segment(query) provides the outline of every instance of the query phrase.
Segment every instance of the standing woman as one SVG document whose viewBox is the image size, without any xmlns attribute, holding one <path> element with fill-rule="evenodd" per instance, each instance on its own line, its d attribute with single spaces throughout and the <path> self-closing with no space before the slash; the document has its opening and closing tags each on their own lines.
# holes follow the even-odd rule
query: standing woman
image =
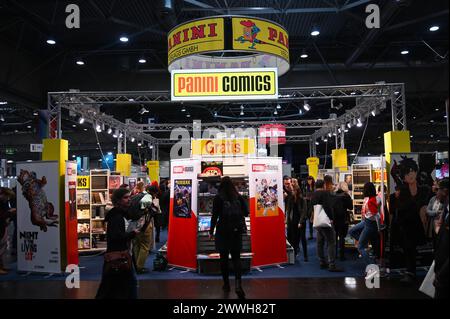
<svg viewBox="0 0 450 319">
<path fill-rule="evenodd" d="M 119 188 L 112 193 L 112 203 L 114 207 L 109 211 L 105 218 L 107 225 L 107 249 L 105 255 L 105 262 L 103 268 L 102 280 L 95 299 L 137 299 L 137 284 L 136 273 L 131 258 L 130 247 L 131 241 L 139 231 L 135 230 L 129 233 L 126 232 L 126 222 L 125 217 L 130 204 L 130 192 L 124 188 Z M 121 271 L 116 272 L 112 271 L 108 260 L 117 259 L 110 256 L 116 256 L 120 253 L 125 255 L 130 258 L 123 258 L 123 264 L 127 264 L 128 267 L 124 267 Z"/>
<path fill-rule="evenodd" d="M 299 252 L 299 243 L 301 240 L 304 257 L 304 261 L 307 262 L 308 260 L 307 248 L 306 233 L 307 208 L 306 202 L 301 191 L 298 180 L 294 178 L 292 181 L 293 191 L 295 204 L 294 207 L 294 215 L 296 218 L 295 228 L 296 228 L 295 248 L 297 249 L 296 254 L 300 253 Z"/>
<path fill-rule="evenodd" d="M 309 235 L 308 239 L 311 240 L 313 239 L 313 224 L 311 218 L 312 218 L 313 206 L 311 203 L 311 197 L 315 190 L 315 181 L 313 176 L 308 176 L 307 178 L 307 182 L 305 190 L 305 194 L 307 209 L 306 208 L 307 216 L 307 221 L 309 225 Z"/>
<path fill-rule="evenodd" d="M 341 261 L 345 260 L 345 256 L 344 252 L 345 246 L 345 238 L 347 234 L 350 222 L 350 217 L 349 210 L 353 210 L 353 204 L 351 196 L 349 194 L 348 184 L 345 182 L 340 182 L 338 185 L 338 190 L 336 191 L 335 202 L 335 221 L 334 225 L 336 233 L 339 252 L 339 257 Z"/>
<path fill-rule="evenodd" d="M 224 283 L 223 289 L 226 293 L 230 291 L 229 276 L 228 257 L 231 253 L 235 275 L 235 291 L 240 299 L 244 299 L 245 295 L 241 283 L 241 266 L 240 255 L 242 247 L 242 235 L 246 232 L 245 217 L 249 215 L 247 204 L 244 198 L 237 191 L 230 177 L 226 176 L 222 180 L 217 194 L 214 198 L 210 231 L 210 239 L 214 240 L 214 230 L 217 226 L 215 237 L 215 243 L 216 249 L 220 254 L 220 259 L 221 271 Z"/>
</svg>

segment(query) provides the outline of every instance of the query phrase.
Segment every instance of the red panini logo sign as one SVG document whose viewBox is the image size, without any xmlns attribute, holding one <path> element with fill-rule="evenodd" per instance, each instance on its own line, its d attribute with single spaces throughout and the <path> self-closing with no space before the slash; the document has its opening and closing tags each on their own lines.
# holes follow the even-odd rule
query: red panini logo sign
<svg viewBox="0 0 450 319">
<path fill-rule="evenodd" d="M 180 174 L 184 173 L 184 167 L 182 166 L 174 166 L 173 171 L 174 174 Z"/>
<path fill-rule="evenodd" d="M 252 164 L 252 171 L 255 172 L 265 172 L 266 170 L 266 164 Z"/>
</svg>

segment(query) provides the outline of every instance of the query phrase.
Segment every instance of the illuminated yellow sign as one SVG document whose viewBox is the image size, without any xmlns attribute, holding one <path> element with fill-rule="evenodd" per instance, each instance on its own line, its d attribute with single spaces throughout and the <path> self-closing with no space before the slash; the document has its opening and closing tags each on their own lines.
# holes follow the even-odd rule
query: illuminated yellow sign
<svg viewBox="0 0 450 319">
<path fill-rule="evenodd" d="M 178 26 L 169 32 L 168 37 L 168 63 L 169 65 L 175 60 L 189 55 L 212 51 L 223 50 L 224 48 L 224 18 L 212 18 L 210 19 L 197 20 Z"/>
<path fill-rule="evenodd" d="M 255 52 L 263 52 L 278 56 L 285 60 L 289 63 L 289 42 L 287 31 L 278 25 L 269 21 L 247 17 L 232 17 L 233 49 L 236 50 L 241 50 Z"/>
<path fill-rule="evenodd" d="M 319 158 L 315 157 L 311 157 L 307 158 L 307 165 L 319 165 Z"/>
<path fill-rule="evenodd" d="M 231 69 L 209 70 L 178 70 L 172 71 L 171 87 L 172 93 L 172 100 L 222 100 L 239 99 L 243 100 L 248 99 L 274 99 L 278 98 L 278 82 L 277 70 L 274 68 L 261 68 L 259 69 Z"/>
<path fill-rule="evenodd" d="M 90 177 L 88 176 L 77 176 L 77 188 L 80 189 L 89 189 L 90 187 Z"/>
<path fill-rule="evenodd" d="M 255 154 L 255 141 L 252 139 L 203 139 L 199 140 L 192 140 L 192 154 L 195 155 L 223 156 L 226 155 L 242 155 Z"/>
</svg>

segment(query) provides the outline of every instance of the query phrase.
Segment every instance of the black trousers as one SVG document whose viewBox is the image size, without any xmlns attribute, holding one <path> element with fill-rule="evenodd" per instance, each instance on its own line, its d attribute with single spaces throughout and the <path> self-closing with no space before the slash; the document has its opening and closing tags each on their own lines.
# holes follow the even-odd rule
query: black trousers
<svg viewBox="0 0 450 319">
<path fill-rule="evenodd" d="M 154 217 L 154 226 L 156 234 L 156 237 L 159 241 L 160 236 L 160 232 L 162 224 L 162 214 L 156 214 Z"/>
<path fill-rule="evenodd" d="M 342 257 L 344 256 L 345 246 L 345 238 L 347 235 L 349 226 L 347 225 L 349 224 L 341 224 L 339 225 L 335 225 L 336 237 L 336 243 L 337 243 L 336 247 L 336 251 L 337 255 L 339 249 L 339 256 Z"/>
<path fill-rule="evenodd" d="M 411 231 L 406 230 L 403 228 L 400 229 L 400 234 L 401 246 L 404 252 L 404 258 L 406 266 L 407 272 L 408 272 L 415 275 L 416 273 L 416 257 L 417 253 L 416 246 L 416 242 L 414 234 L 411 234 Z"/>
<path fill-rule="evenodd" d="M 302 225 L 299 229 L 299 241 L 301 241 L 303 250 L 304 258 L 306 258 L 308 257 L 307 248 L 306 229 L 307 227 L 306 222 L 302 224 Z"/>
<path fill-rule="evenodd" d="M 287 238 L 292 247 L 293 247 L 295 254 L 298 254 L 299 250 L 300 234 L 298 226 L 298 222 L 296 220 L 292 221 L 288 221 L 287 228 Z"/>
<path fill-rule="evenodd" d="M 231 254 L 233 265 L 234 270 L 235 278 L 240 280 L 241 278 L 242 271 L 241 266 L 240 254 L 240 250 L 236 250 L 224 249 L 219 252 L 220 254 L 220 261 L 221 271 L 224 282 L 227 282 L 229 279 L 229 254 Z"/>
</svg>

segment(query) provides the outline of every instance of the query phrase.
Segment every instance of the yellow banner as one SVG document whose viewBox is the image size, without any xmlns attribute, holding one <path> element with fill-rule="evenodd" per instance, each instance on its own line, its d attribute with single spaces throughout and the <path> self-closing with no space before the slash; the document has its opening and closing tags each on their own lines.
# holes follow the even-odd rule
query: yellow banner
<svg viewBox="0 0 450 319">
<path fill-rule="evenodd" d="M 307 158 L 307 165 L 319 165 L 319 158 L 315 157 L 311 157 Z"/>
<path fill-rule="evenodd" d="M 156 181 L 159 183 L 159 174 L 160 170 L 159 161 L 148 161 L 147 164 L 148 171 L 151 182 Z"/>
<path fill-rule="evenodd" d="M 203 139 L 199 140 L 192 140 L 192 155 L 207 155 L 212 156 L 235 155 L 242 155 L 255 154 L 256 150 L 255 145 L 255 141 L 252 139 Z"/>
<path fill-rule="evenodd" d="M 222 50 L 224 49 L 224 18 L 212 18 L 210 19 L 198 20 L 181 25 L 170 31 L 168 35 L 168 62 L 169 66 L 174 60 L 193 54 L 196 54 L 204 52 Z"/>
<path fill-rule="evenodd" d="M 77 176 L 77 189 L 89 189 L 90 187 L 90 176 Z"/>
<path fill-rule="evenodd" d="M 172 71 L 172 100 L 218 100 L 223 99 L 227 100 L 232 99 L 259 99 L 278 98 L 278 83 L 277 70 L 273 68 L 262 69 L 233 69 L 211 70 L 186 70 Z"/>
<path fill-rule="evenodd" d="M 256 52 L 264 52 L 278 56 L 289 62 L 289 48 L 288 35 L 287 31 L 278 25 L 267 21 L 254 18 L 244 17 L 235 17 L 232 19 L 233 37 L 233 49 Z"/>
</svg>

